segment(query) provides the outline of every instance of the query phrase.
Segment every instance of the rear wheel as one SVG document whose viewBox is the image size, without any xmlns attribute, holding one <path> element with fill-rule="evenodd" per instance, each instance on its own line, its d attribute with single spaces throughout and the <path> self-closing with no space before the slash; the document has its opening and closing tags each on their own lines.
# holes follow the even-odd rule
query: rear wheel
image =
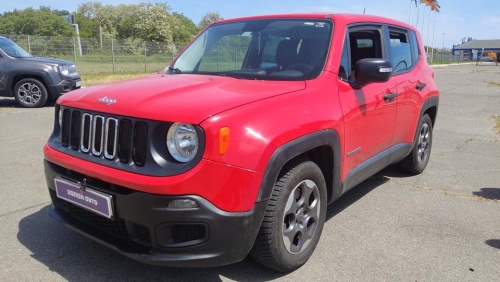
<svg viewBox="0 0 500 282">
<path fill-rule="evenodd" d="M 320 238 L 324 224 L 326 212 L 326 184 L 320 168 L 314 163 L 309 160 L 289 167 L 286 173 L 275 183 L 272 195 L 268 203 L 264 219 L 250 255 L 258 262 L 267 267 L 284 272 L 295 270 L 304 264 L 311 256 Z"/>
<path fill-rule="evenodd" d="M 410 154 L 401 161 L 400 161 L 398 165 L 400 169 L 406 172 L 413 174 L 418 174 L 422 173 L 425 169 L 428 163 L 430 156 L 432 145 L 432 122 L 429 116 L 426 113 L 422 118 L 419 124 L 415 139 L 414 146 Z"/>
<path fill-rule="evenodd" d="M 44 106 L 48 99 L 48 95 L 47 91 L 45 87 L 39 80 L 31 78 L 27 78 L 21 80 L 17 82 L 14 88 L 14 95 L 16 100 L 20 105 L 31 108 Z"/>
</svg>

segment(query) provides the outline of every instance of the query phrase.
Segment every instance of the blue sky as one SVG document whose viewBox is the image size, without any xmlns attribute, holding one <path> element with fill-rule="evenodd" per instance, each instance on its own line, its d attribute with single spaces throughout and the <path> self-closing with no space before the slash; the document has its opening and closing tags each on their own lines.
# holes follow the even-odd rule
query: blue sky
<svg viewBox="0 0 500 282">
<path fill-rule="evenodd" d="M 208 12 L 218 12 L 225 18 L 263 14 L 295 12 L 323 12 L 362 13 L 366 8 L 366 13 L 393 18 L 406 22 L 410 20 L 410 0 L 383 0 L 379 1 L 371 0 L 334 1 L 322 0 L 306 1 L 302 0 L 254 0 L 250 1 L 240 0 L 171 0 L 167 1 L 143 0 L 92 0 L 106 5 L 135 4 L 142 2 L 155 2 L 168 3 L 173 11 L 181 13 L 192 19 L 196 23 Z M 444 45 L 448 49 L 454 44 L 460 43 L 463 37 L 473 37 L 477 39 L 500 39 L 500 1 L 484 0 L 469 1 L 461 0 L 438 0 L 442 10 L 436 15 L 434 28 L 434 11 L 429 26 L 429 7 L 425 11 L 425 22 L 422 16 L 424 12 L 424 5 L 420 5 L 418 28 L 424 36 L 424 43 L 440 48 Z M 0 13 L 17 9 L 21 10 L 30 7 L 37 8 L 42 5 L 61 10 L 75 11 L 80 4 L 91 1 L 81 0 L 35 0 L 5 1 L 0 6 Z M 412 25 L 417 25 L 417 8 L 413 5 Z"/>
</svg>

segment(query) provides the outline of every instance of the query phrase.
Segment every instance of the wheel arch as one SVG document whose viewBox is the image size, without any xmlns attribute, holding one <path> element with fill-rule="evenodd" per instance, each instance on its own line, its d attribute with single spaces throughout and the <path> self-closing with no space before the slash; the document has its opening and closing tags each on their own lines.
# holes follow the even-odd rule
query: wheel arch
<svg viewBox="0 0 500 282">
<path fill-rule="evenodd" d="M 27 73 L 23 72 L 18 72 L 20 73 L 13 73 L 11 76 L 10 85 L 8 88 L 9 93 L 7 93 L 11 96 L 14 96 L 14 90 L 15 86 L 20 80 L 28 78 L 36 79 L 42 83 L 46 90 L 49 97 L 50 98 L 52 97 L 52 93 L 50 93 L 49 85 L 46 78 L 46 75 L 42 73 L 34 72 Z"/>
<path fill-rule="evenodd" d="M 340 197 L 341 190 L 340 173 L 340 141 L 338 133 L 334 130 L 329 129 L 315 132 L 314 132 L 291 141 L 278 148 L 271 157 L 266 168 L 256 202 L 268 201 L 271 195 L 275 183 L 284 172 L 285 174 L 289 164 L 293 164 L 298 160 L 309 160 L 314 162 L 321 170 L 325 179 L 327 191 L 327 202 L 329 203 Z"/>
<path fill-rule="evenodd" d="M 423 104 L 418 118 L 413 137 L 413 140 L 410 146 L 408 152 L 403 156 L 406 156 L 410 154 L 417 141 L 418 131 L 419 129 L 418 126 L 426 113 L 430 117 L 432 124 L 433 129 L 436 121 L 439 102 L 439 96 L 432 96 L 427 99 Z"/>
<path fill-rule="evenodd" d="M 428 114 L 431 119 L 433 127 L 434 127 L 436 120 L 439 102 L 439 97 L 437 96 L 432 96 L 425 101 L 423 106 L 421 110 L 420 119 L 426 114 Z"/>
</svg>

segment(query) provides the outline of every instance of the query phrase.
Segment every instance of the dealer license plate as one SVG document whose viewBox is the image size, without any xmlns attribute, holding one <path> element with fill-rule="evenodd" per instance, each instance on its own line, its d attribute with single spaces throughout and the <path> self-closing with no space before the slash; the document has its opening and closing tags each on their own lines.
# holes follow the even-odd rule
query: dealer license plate
<svg viewBox="0 0 500 282">
<path fill-rule="evenodd" d="M 113 217 L 112 196 L 94 190 L 89 188 L 84 189 L 76 183 L 71 182 L 60 178 L 55 178 L 55 186 L 58 199 L 59 198 L 72 203 L 78 206 L 107 218 L 112 219 Z"/>
</svg>

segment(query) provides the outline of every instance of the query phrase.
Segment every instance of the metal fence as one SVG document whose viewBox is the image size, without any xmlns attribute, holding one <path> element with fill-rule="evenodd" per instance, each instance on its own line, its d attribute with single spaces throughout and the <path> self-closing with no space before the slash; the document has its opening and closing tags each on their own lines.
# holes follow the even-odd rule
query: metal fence
<svg viewBox="0 0 500 282">
<path fill-rule="evenodd" d="M 471 62 L 469 58 L 466 58 L 461 55 L 453 55 L 451 51 L 440 51 L 436 52 L 427 54 L 428 61 L 434 63 L 447 62 L 445 63 L 454 62 L 458 62 L 456 63 L 465 62 Z"/>
<path fill-rule="evenodd" d="M 150 42 L 134 39 L 105 39 L 101 40 L 92 38 L 58 37 L 23 35 L 2 35 L 12 40 L 36 57 L 49 57 L 68 60 L 75 63 L 79 72 L 85 74 L 91 73 L 144 72 L 152 72 L 159 71 L 165 68 L 184 46 L 174 43 Z M 430 63 L 450 62 L 463 62 L 471 60 L 457 55 L 453 55 L 450 51 L 440 51 L 436 52 L 430 52 L 427 56 Z M 217 56 L 217 64 L 219 64 L 219 60 Z"/>
<path fill-rule="evenodd" d="M 75 63 L 80 73 L 91 72 L 91 73 L 140 72 L 148 72 L 157 71 L 165 68 L 184 46 L 176 44 L 159 42 L 150 42 L 134 39 L 104 39 L 102 40 L 90 38 L 77 38 L 24 35 L 2 35 L 12 40 L 36 57 L 48 57 L 69 60 Z"/>
</svg>

